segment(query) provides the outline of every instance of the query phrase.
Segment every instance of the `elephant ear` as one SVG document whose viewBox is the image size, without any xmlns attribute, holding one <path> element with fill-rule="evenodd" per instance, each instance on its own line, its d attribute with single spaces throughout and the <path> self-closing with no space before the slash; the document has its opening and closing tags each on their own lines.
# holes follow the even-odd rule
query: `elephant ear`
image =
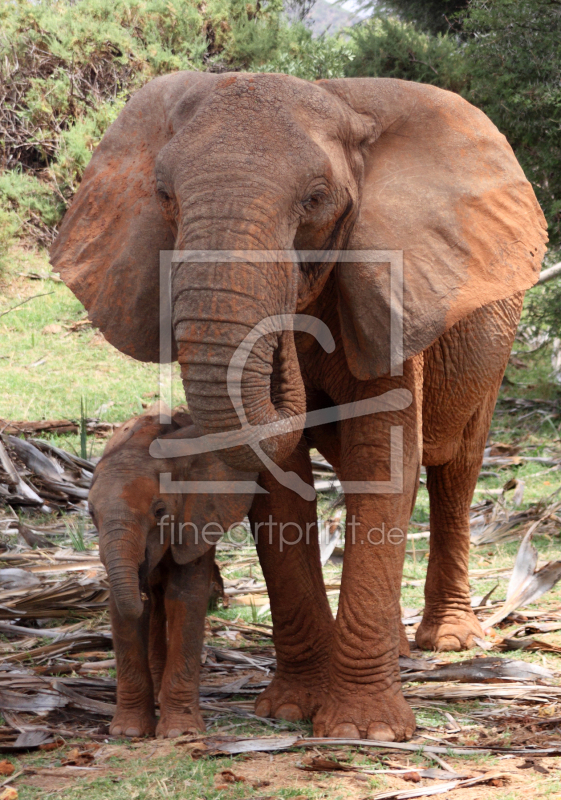
<svg viewBox="0 0 561 800">
<path fill-rule="evenodd" d="M 175 237 L 169 222 L 165 219 L 157 198 L 154 169 L 155 159 L 162 148 L 184 124 L 192 106 L 186 98 L 203 94 L 215 76 L 198 73 L 181 72 L 155 79 L 134 95 L 102 138 L 85 172 L 79 189 L 64 219 L 58 236 L 51 249 L 51 262 L 66 283 L 88 310 L 90 319 L 119 350 L 142 361 L 159 361 L 159 251 L 173 249 Z"/>
<path fill-rule="evenodd" d="M 208 493 L 203 490 L 199 492 L 186 494 L 183 519 L 184 526 L 181 537 L 175 534 L 171 545 L 174 561 L 179 564 L 186 564 L 198 558 L 219 542 L 223 535 L 230 527 L 242 522 L 246 516 L 253 501 L 253 494 L 223 493 Z M 257 474 L 237 471 L 226 465 L 213 453 L 205 453 L 187 457 L 188 467 L 181 478 L 190 481 L 212 481 L 233 483 L 239 481 L 257 481 Z"/>
<path fill-rule="evenodd" d="M 364 175 L 359 215 L 348 244 L 348 250 L 388 250 L 403 252 L 403 359 L 419 353 L 463 317 L 479 307 L 530 288 L 538 278 L 547 239 L 545 218 L 507 140 L 484 114 L 457 95 L 428 85 L 391 79 L 343 79 L 318 82 L 322 87 L 338 96 L 359 116 L 355 118 L 364 157 Z M 392 364 L 390 353 L 390 304 L 394 296 L 394 331 L 399 335 L 399 280 L 390 285 L 390 263 L 363 262 L 338 265 L 339 307 L 343 341 L 350 369 L 357 378 L 367 380 L 388 373 Z M 394 280 L 399 277 L 399 252 L 395 260 Z M 399 345 L 392 361 L 401 362 Z"/>
</svg>

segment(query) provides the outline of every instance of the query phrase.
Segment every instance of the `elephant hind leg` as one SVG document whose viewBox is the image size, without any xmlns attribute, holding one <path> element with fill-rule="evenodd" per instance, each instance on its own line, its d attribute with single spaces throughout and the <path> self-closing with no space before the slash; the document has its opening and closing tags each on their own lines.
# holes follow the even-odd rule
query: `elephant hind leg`
<svg viewBox="0 0 561 800">
<path fill-rule="evenodd" d="M 174 738 L 181 735 L 206 730 L 199 706 L 199 679 L 201 654 L 204 638 L 205 619 L 213 571 L 215 547 L 211 547 L 206 553 L 195 560 L 183 565 L 177 564 L 168 558 L 168 578 L 165 588 L 165 614 L 167 622 L 167 656 L 159 694 L 160 708 L 160 717 L 156 730 L 157 738 Z"/>
<path fill-rule="evenodd" d="M 159 567 L 150 586 L 150 613 L 148 659 L 154 690 L 154 697 L 158 701 L 167 657 L 167 626 L 165 608 L 165 584 L 167 577 Z"/>
<path fill-rule="evenodd" d="M 475 645 L 474 637 L 483 638 L 483 631 L 471 607 L 468 569 L 470 540 L 469 511 L 481 466 L 486 439 L 499 387 L 498 381 L 466 425 L 462 438 L 453 458 L 446 463 L 427 465 L 427 484 L 430 500 L 430 555 L 425 590 L 425 608 L 422 621 L 416 633 L 416 644 L 423 649 L 441 651 L 469 649 Z"/>
</svg>

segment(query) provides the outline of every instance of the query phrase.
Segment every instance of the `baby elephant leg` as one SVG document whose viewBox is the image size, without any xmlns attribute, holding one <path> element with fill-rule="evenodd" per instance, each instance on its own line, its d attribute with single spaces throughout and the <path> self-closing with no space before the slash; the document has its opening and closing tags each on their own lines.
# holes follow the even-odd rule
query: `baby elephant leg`
<svg viewBox="0 0 561 800">
<path fill-rule="evenodd" d="M 114 647 L 117 664 L 117 711 L 110 725 L 110 734 L 134 737 L 154 734 L 156 723 L 154 708 L 154 692 L 148 657 L 148 629 L 150 610 L 150 603 L 146 601 L 142 616 L 138 619 L 123 618 L 111 595 L 110 600 L 110 610 Z"/>
<path fill-rule="evenodd" d="M 165 585 L 167 581 L 167 573 L 159 565 L 154 572 L 154 577 L 149 583 L 149 589 L 151 605 L 149 632 L 149 663 L 154 689 L 154 698 L 158 700 L 160 690 L 167 657 L 167 641 L 165 599 Z"/>
<path fill-rule="evenodd" d="M 173 738 L 188 732 L 202 731 L 206 728 L 199 709 L 199 682 L 200 662 L 204 636 L 204 628 L 214 561 L 214 547 L 197 560 L 184 565 L 170 564 L 165 594 L 165 607 L 167 622 L 167 657 L 159 696 L 160 708 L 160 718 L 156 732 L 159 738 Z"/>
</svg>

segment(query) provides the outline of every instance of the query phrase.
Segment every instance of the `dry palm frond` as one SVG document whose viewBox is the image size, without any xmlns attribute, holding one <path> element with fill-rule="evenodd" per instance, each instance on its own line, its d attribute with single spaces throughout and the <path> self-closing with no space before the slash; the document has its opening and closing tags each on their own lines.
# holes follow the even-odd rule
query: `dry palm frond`
<svg viewBox="0 0 561 800">
<path fill-rule="evenodd" d="M 531 538 L 542 520 L 537 520 L 526 533 L 518 551 L 508 588 L 506 602 L 490 618 L 485 621 L 485 627 L 489 629 L 506 617 L 510 613 L 521 606 L 527 605 L 535 601 L 554 586 L 561 578 L 561 561 L 549 562 L 537 570 L 538 552 L 531 542 Z"/>
<path fill-rule="evenodd" d="M 557 702 L 561 695 L 561 686 L 550 686 L 530 685 L 522 683 L 507 682 L 509 683 L 491 684 L 445 683 L 436 685 L 432 684 L 425 686 L 406 687 L 403 694 L 410 702 L 420 699 L 443 700 L 454 702 L 461 700 L 497 698 L 503 699 L 528 700 L 547 702 Z"/>
</svg>

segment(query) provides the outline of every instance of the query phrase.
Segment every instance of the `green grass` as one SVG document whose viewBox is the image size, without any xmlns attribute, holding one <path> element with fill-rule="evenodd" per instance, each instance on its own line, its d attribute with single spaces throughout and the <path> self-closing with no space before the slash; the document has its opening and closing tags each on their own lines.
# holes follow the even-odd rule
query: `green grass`
<svg viewBox="0 0 561 800">
<path fill-rule="evenodd" d="M 85 309 L 65 285 L 49 279 L 51 272 L 46 256 L 18 248 L 11 251 L 9 272 L 4 276 L 3 296 L 0 302 L 0 314 L 25 299 L 39 294 L 43 294 L 0 317 L 0 418 L 10 420 L 68 419 L 80 423 L 82 402 L 87 409 L 87 416 L 92 416 L 103 406 L 107 407 L 101 414 L 104 421 L 119 422 L 141 413 L 144 405 L 152 403 L 159 395 L 159 365 L 138 362 L 119 352 L 104 340 L 100 333 L 87 326 L 85 330 L 70 331 L 70 325 L 86 318 Z M 175 404 L 184 402 L 183 389 L 176 368 L 173 388 Z M 64 437 L 57 442 L 63 446 L 69 442 L 80 452 L 80 436 Z M 31 280 L 20 275 L 33 273 L 45 276 L 45 280 Z"/>
</svg>

